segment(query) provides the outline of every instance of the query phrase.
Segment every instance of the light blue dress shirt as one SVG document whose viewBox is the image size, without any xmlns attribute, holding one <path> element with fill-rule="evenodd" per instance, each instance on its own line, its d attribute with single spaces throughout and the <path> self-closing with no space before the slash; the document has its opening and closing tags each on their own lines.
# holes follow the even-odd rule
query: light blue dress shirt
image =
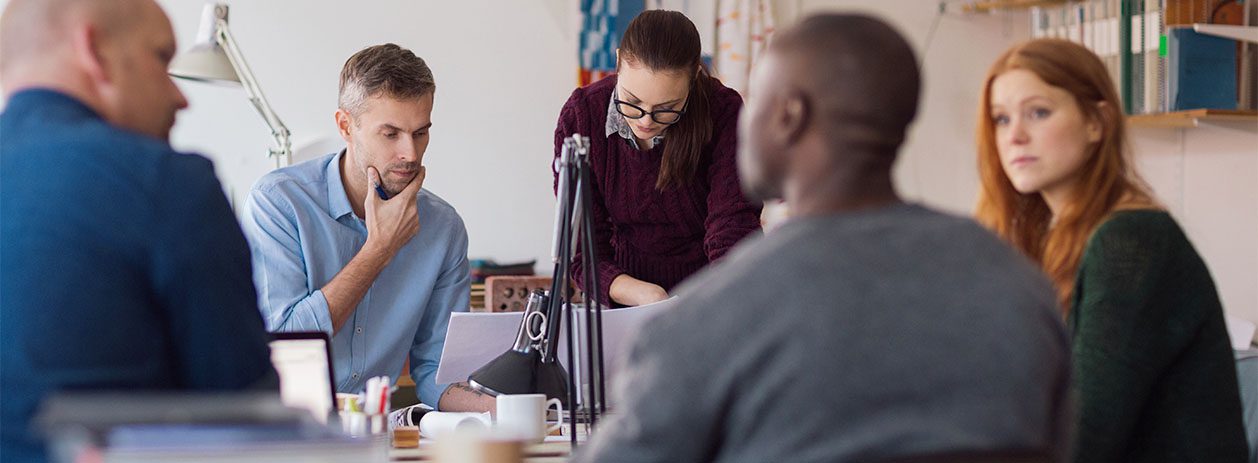
<svg viewBox="0 0 1258 463">
<path fill-rule="evenodd" d="M 332 339 L 337 391 L 360 392 L 370 376 L 387 375 L 394 379 L 401 373 L 408 351 L 419 400 L 434 407 L 447 385 L 437 385 L 435 378 L 451 313 L 468 310 L 470 278 L 467 256 L 468 238 L 464 223 L 453 207 L 431 192 L 421 189 L 416 202 L 421 225 L 418 234 L 402 247 L 376 279 L 351 316 Z M 368 237 L 365 222 L 354 214 L 344 188 L 339 166 L 344 151 L 274 171 L 261 178 L 250 191 L 243 226 L 250 243 L 260 310 L 269 331 L 323 331 L 332 334 L 333 328 L 327 301 L 321 290 L 359 251 Z"/>
</svg>

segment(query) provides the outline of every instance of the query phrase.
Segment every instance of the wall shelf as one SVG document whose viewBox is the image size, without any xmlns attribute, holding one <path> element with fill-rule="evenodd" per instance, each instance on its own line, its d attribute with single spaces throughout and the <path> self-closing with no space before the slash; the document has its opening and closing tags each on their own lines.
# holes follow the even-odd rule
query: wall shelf
<svg viewBox="0 0 1258 463">
<path fill-rule="evenodd" d="M 1258 26 L 1244 26 L 1211 24 L 1193 24 L 1193 28 L 1196 32 L 1244 42 L 1258 43 Z"/>
<path fill-rule="evenodd" d="M 962 5 L 963 12 L 989 12 L 999 10 L 1012 10 L 1025 9 L 1040 6 L 1065 4 L 1067 0 L 982 0 L 968 2 Z"/>
<path fill-rule="evenodd" d="M 1258 130 L 1258 111 L 1198 109 L 1192 110 L 1152 114 L 1133 115 L 1128 117 L 1129 124 L 1133 127 L 1193 128 L 1198 127 L 1202 123 L 1225 122 L 1248 122 L 1253 124 L 1253 130 Z"/>
</svg>

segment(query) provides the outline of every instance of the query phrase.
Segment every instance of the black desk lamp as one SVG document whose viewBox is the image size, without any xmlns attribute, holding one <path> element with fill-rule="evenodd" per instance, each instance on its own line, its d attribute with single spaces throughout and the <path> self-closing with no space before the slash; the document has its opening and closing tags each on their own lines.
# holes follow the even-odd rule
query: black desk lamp
<svg viewBox="0 0 1258 463">
<path fill-rule="evenodd" d="M 597 255 L 593 229 L 591 178 L 588 155 L 589 138 L 576 134 L 564 139 L 557 169 L 559 176 L 553 249 L 554 270 L 551 290 L 547 292 L 536 291 L 531 294 L 512 348 L 470 375 L 468 379 L 472 387 L 491 396 L 502 394 L 542 393 L 560 400 L 572 416 L 585 420 L 588 432 L 595 425 L 598 416 L 606 412 L 601 312 L 597 281 Z M 570 301 L 569 272 L 573 248 L 580 244 L 586 285 L 583 327 L 579 327 Z M 566 320 L 568 326 L 562 331 L 567 344 L 567 364 L 582 374 L 569 375 L 557 358 L 557 349 L 561 331 L 560 320 Z M 575 354 L 574 331 L 583 333 L 575 336 L 585 342 L 581 354 Z M 587 381 L 579 395 L 575 375 Z M 576 447 L 576 432 L 571 432 L 571 444 Z"/>
<path fill-rule="evenodd" d="M 543 393 L 549 398 L 559 398 L 566 409 L 569 405 L 568 388 L 568 374 L 552 355 L 546 355 L 547 317 L 549 298 L 544 291 L 537 290 L 530 294 L 522 322 L 512 348 L 469 375 L 469 384 L 474 388 L 489 395 Z"/>
</svg>

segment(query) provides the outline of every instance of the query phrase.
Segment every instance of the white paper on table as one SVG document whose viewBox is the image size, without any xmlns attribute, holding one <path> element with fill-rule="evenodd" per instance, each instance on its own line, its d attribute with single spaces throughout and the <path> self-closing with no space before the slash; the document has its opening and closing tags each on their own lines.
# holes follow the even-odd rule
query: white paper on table
<svg viewBox="0 0 1258 463">
<path fill-rule="evenodd" d="M 1225 321 L 1228 333 L 1234 350 L 1239 351 L 1250 349 L 1255 341 L 1256 329 L 1256 325 L 1247 320 L 1234 317 L 1229 315 L 1225 315 Z"/>
<path fill-rule="evenodd" d="M 451 315 L 441 358 L 435 380 L 439 384 L 443 384 L 466 381 L 469 375 L 512 347 L 523 316 L 521 312 L 495 313 L 466 313 L 459 312 Z M 634 307 L 615 309 L 603 309 L 602 314 L 602 326 L 605 374 L 607 385 L 611 383 L 627 356 L 638 329 L 644 322 L 674 305 L 675 297 L 657 303 Z M 567 346 L 561 329 L 557 357 L 567 370 Z M 584 323 L 584 310 L 578 305 L 578 323 Z"/>
</svg>

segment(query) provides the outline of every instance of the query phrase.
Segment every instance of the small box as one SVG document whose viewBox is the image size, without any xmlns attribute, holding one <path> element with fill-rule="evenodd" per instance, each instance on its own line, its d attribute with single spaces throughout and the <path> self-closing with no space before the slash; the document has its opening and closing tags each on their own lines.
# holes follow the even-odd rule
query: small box
<svg viewBox="0 0 1258 463">
<path fill-rule="evenodd" d="M 418 448 L 420 436 L 418 426 L 399 426 L 392 429 L 392 446 L 395 448 Z"/>
</svg>

